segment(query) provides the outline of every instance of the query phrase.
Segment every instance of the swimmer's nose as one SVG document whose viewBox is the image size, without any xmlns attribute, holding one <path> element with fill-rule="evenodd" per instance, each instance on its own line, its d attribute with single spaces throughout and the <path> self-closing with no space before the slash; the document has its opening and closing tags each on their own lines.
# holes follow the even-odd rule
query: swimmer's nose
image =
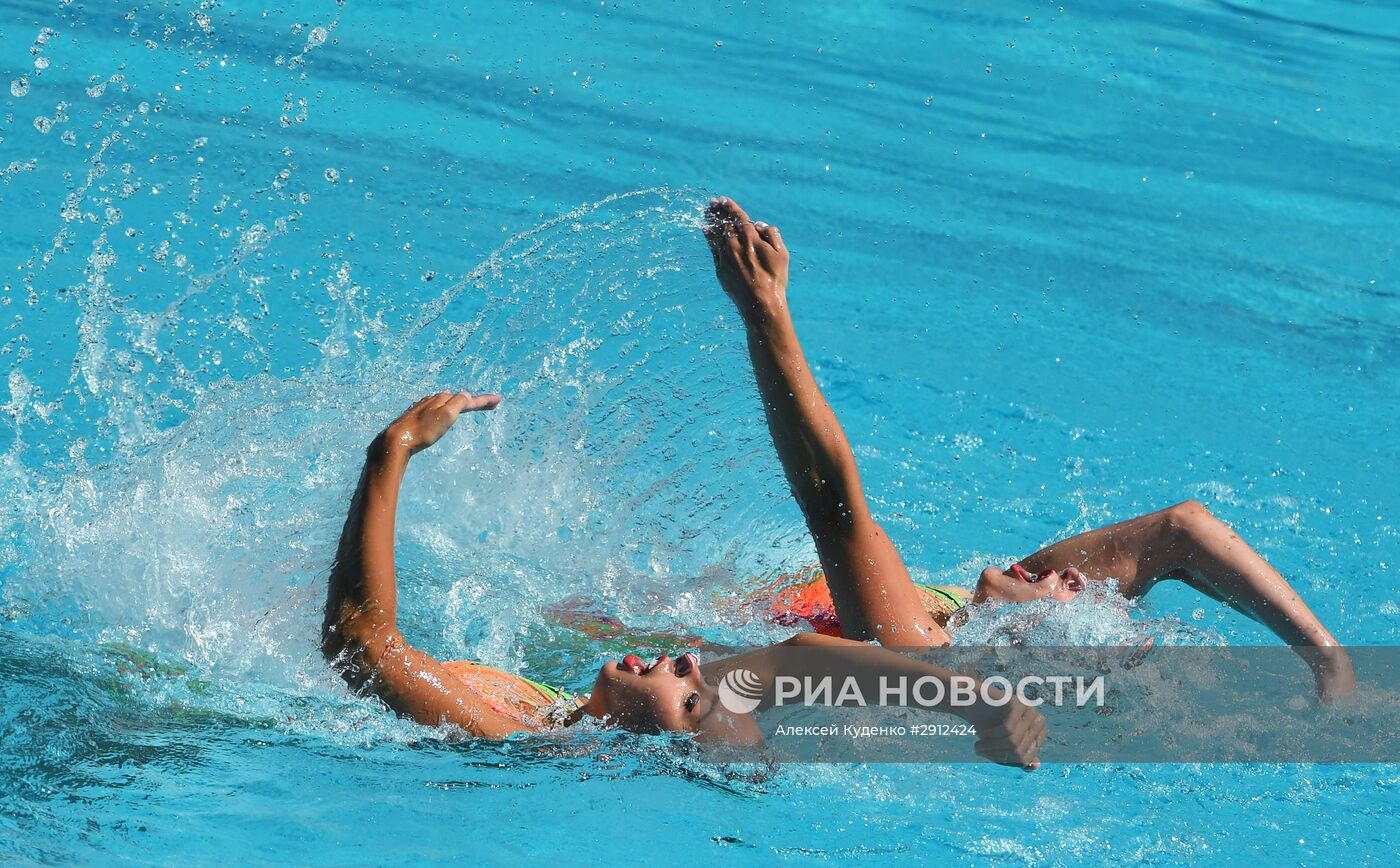
<svg viewBox="0 0 1400 868">
<path fill-rule="evenodd" d="M 1067 589 L 1076 593 L 1084 590 L 1086 586 L 1082 575 L 1078 569 L 1073 567 L 1069 567 L 1064 571 L 1063 578 L 1063 586 Z"/>
<path fill-rule="evenodd" d="M 683 654 L 676 662 L 673 671 L 677 677 L 684 677 L 690 674 L 691 670 L 698 667 L 698 659 L 695 654 L 688 652 Z"/>
</svg>

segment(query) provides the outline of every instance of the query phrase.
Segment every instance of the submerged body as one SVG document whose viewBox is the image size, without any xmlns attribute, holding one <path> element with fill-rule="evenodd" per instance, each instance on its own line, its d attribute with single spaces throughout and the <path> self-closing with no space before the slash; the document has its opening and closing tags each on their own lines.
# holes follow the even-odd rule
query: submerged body
<svg viewBox="0 0 1400 868">
<path fill-rule="evenodd" d="M 1192 501 L 1060 541 L 1006 568 L 987 567 L 972 590 L 917 586 L 866 503 L 855 460 L 843 430 L 810 372 L 786 306 L 788 252 L 776 227 L 754 222 L 730 199 L 710 203 L 706 232 L 720 284 L 735 303 L 746 325 L 749 353 L 773 442 L 821 561 L 810 577 L 779 590 L 765 606 L 765 616 L 782 625 L 810 628 L 782 644 L 840 649 L 873 641 L 896 650 L 948 645 L 950 616 L 968 602 L 1018 603 L 1041 599 L 1071 600 L 1093 581 L 1116 580 L 1123 596 L 1140 597 L 1163 579 L 1179 580 L 1265 624 L 1309 662 L 1320 700 L 1329 701 L 1354 690 L 1354 676 L 1345 652 L 1279 573 L 1204 507 Z M 750 715 L 732 713 L 717 701 L 715 683 L 727 670 L 743 667 L 770 679 L 774 672 L 773 649 L 712 661 L 703 675 L 697 655 L 663 656 L 649 665 L 632 654 L 601 667 L 589 696 L 573 698 L 519 676 L 466 662 L 441 663 L 405 643 L 397 628 L 393 549 L 394 519 L 400 483 L 409 457 L 439 440 L 463 412 L 493 410 L 501 401 L 494 395 L 443 392 L 423 398 L 373 440 L 345 527 L 328 588 L 322 650 L 353 688 L 376 695 L 401 715 L 429 725 L 453 724 L 476 736 L 494 738 L 570 725 L 588 716 L 640 731 L 677 730 L 740 744 L 757 744 L 762 738 Z M 1014 700 L 1003 705 L 941 710 L 958 714 L 979 728 L 978 753 L 995 761 L 1035 768 L 1045 723 L 1038 713 Z M 921 664 L 920 673 L 945 680 L 953 673 Z M 889 666 L 914 666 L 891 649 Z"/>
</svg>

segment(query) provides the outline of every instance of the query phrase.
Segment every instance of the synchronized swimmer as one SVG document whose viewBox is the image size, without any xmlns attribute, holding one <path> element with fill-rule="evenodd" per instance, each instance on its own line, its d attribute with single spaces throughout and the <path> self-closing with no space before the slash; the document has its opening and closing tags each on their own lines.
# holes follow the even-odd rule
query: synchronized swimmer
<svg viewBox="0 0 1400 868">
<path fill-rule="evenodd" d="M 355 691 L 375 695 L 400 715 L 429 726 L 453 725 L 475 736 L 493 739 L 568 726 L 587 717 L 638 732 L 675 731 L 738 745 L 760 744 L 763 736 L 752 717 L 723 707 L 715 686 L 726 672 L 743 667 L 771 682 L 783 647 L 864 648 L 874 639 L 896 665 L 913 666 L 898 650 L 947 646 L 956 619 L 949 617 L 970 602 L 1018 603 L 1046 599 L 1068 602 L 1094 582 L 1116 580 L 1121 595 L 1139 598 L 1164 579 L 1175 579 L 1257 620 L 1298 651 L 1314 673 L 1318 698 L 1326 703 L 1353 693 L 1356 680 L 1346 653 L 1284 578 L 1240 537 L 1194 500 L 1062 540 L 1009 566 L 984 569 L 972 590 L 916 585 L 887 535 L 871 515 L 848 440 L 805 360 L 786 302 L 789 254 L 777 226 L 754 221 L 730 198 L 709 203 L 705 232 L 720 284 L 735 304 L 746 327 L 749 353 L 774 445 L 820 558 L 820 569 L 780 595 L 768 614 L 779 623 L 812 628 L 774 647 L 700 664 L 697 654 L 663 655 L 649 665 L 634 654 L 602 665 L 590 695 L 576 697 L 516 674 L 469 662 L 442 662 L 406 643 L 398 628 L 394 544 L 396 505 L 408 460 L 441 439 L 461 413 L 495 410 L 501 396 L 444 391 L 421 399 L 372 439 L 331 571 L 322 637 L 323 654 Z M 977 753 L 996 762 L 1034 768 L 1045 737 L 1045 720 L 1036 710 L 1013 700 L 1005 704 L 941 708 L 977 726 Z M 923 673 L 945 681 L 952 673 L 920 662 Z"/>
</svg>

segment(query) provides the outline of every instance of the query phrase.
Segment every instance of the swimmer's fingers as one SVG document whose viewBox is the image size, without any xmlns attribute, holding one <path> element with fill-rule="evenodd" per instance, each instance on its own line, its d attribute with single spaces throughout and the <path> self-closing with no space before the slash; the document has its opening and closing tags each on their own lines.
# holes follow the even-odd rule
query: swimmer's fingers
<svg viewBox="0 0 1400 868">
<path fill-rule="evenodd" d="M 1002 725 L 990 728 L 978 728 L 979 737 L 974 746 L 974 750 L 977 755 L 999 764 L 1014 764 L 1014 753 L 1007 730 Z"/>
<path fill-rule="evenodd" d="M 454 395 L 448 406 L 458 412 L 468 412 L 487 411 L 495 408 L 501 403 L 502 397 L 498 394 L 489 393 L 473 395 L 466 392 L 459 392 Z"/>
<path fill-rule="evenodd" d="M 721 198 L 712 199 L 706 209 L 705 235 L 712 245 L 716 245 L 726 238 L 731 237 L 736 233 L 739 221 L 731 207 L 732 200 Z"/>
<path fill-rule="evenodd" d="M 1017 753 L 1022 761 L 1022 765 L 1028 770 L 1038 769 L 1040 765 L 1038 755 L 1046 737 L 1046 725 L 1043 715 L 1034 712 L 1034 718 L 1025 729 L 1017 743 Z"/>
<path fill-rule="evenodd" d="M 786 248 L 780 233 L 778 227 L 769 224 L 761 223 L 755 224 L 758 235 L 762 239 L 777 251 L 784 251 Z"/>
<path fill-rule="evenodd" d="M 713 199 L 707 209 L 704 232 L 717 272 L 722 273 L 731 266 L 740 246 L 735 243 L 738 236 L 735 230 L 735 224 L 731 214 L 726 207 L 723 199 Z"/>
<path fill-rule="evenodd" d="M 712 200 L 706 211 L 706 220 L 703 230 L 708 246 L 717 268 L 722 267 L 722 245 L 726 237 L 726 231 L 724 219 L 718 207 L 719 200 Z"/>
<path fill-rule="evenodd" d="M 1009 735 L 1005 734 L 999 737 L 982 737 L 976 743 L 974 749 L 976 754 L 996 764 L 1020 767 L 1028 770 L 1034 770 L 1040 766 L 1036 755 L 1026 753 L 1024 749 L 1011 740 Z"/>
<path fill-rule="evenodd" d="M 719 205 L 720 199 L 711 199 L 705 210 L 705 216 L 702 230 L 713 251 L 722 230 L 723 218 Z"/>
<path fill-rule="evenodd" d="M 737 253 L 747 247 L 752 247 L 759 236 L 752 219 L 737 202 L 728 198 L 722 198 L 718 206 L 727 230 L 726 234 L 730 241 L 730 248 Z"/>
<path fill-rule="evenodd" d="M 741 225 L 746 224 L 751 227 L 754 223 L 749 216 L 739 204 L 731 199 L 726 198 L 722 200 L 722 204 L 728 211 L 732 219 L 737 223 Z"/>
<path fill-rule="evenodd" d="M 1013 718 L 1005 723 L 978 729 L 979 738 L 975 745 L 975 753 L 999 764 L 1019 766 L 1028 770 L 1038 769 L 1040 765 L 1038 755 L 1046 737 L 1046 725 L 1043 715 L 1029 708 L 1019 709 Z"/>
</svg>

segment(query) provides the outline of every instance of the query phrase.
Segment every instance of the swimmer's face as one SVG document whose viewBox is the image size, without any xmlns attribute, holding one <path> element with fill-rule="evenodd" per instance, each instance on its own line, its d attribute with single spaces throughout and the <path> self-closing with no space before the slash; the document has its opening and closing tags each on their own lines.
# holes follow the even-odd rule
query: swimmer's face
<svg viewBox="0 0 1400 868">
<path fill-rule="evenodd" d="M 1063 571 L 1047 570 L 1033 575 L 1018 563 L 1005 570 L 993 567 L 983 571 L 976 586 L 973 601 L 977 603 L 989 601 L 1008 603 L 1023 603 L 1047 598 L 1062 601 L 1071 600 L 1085 589 L 1085 580 L 1076 568 L 1070 567 Z"/>
<path fill-rule="evenodd" d="M 695 733 L 699 741 L 714 741 L 741 746 L 762 745 L 762 734 L 751 715 L 732 713 L 720 703 L 717 690 L 703 681 L 697 656 L 687 652 L 675 660 L 664 654 L 649 666 L 634 655 L 602 665 L 596 680 L 588 711 L 631 731 L 649 733 L 666 731 Z"/>
</svg>

